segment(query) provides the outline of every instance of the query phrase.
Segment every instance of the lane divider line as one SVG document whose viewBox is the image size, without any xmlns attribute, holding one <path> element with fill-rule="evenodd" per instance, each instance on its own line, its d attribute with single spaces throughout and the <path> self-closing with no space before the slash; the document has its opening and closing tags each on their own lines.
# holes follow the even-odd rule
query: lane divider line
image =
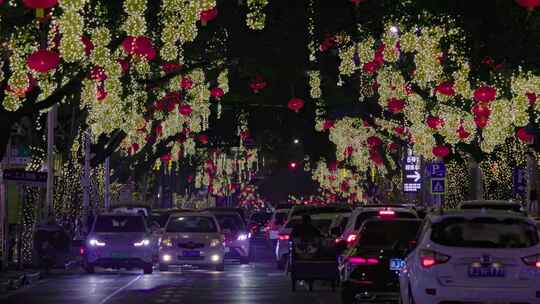
<svg viewBox="0 0 540 304">
<path fill-rule="evenodd" d="M 98 303 L 100 304 L 104 304 L 116 295 L 124 290 L 133 284 L 143 276 L 144 275 L 138 275 L 138 276 L 129 282 L 125 285 L 115 291 Z"/>
</svg>

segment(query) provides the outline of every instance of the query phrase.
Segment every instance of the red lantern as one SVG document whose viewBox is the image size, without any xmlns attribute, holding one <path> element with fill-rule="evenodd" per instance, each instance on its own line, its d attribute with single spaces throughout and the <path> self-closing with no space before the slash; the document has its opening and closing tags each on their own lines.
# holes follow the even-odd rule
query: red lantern
<svg viewBox="0 0 540 304">
<path fill-rule="evenodd" d="M 401 126 L 397 127 L 395 127 L 394 130 L 396 133 L 396 134 L 401 136 L 402 135 L 405 133 L 405 127 Z"/>
<path fill-rule="evenodd" d="M 117 63 L 121 65 L 122 73 L 125 74 L 129 72 L 130 66 L 129 60 L 125 59 L 119 59 Z"/>
<path fill-rule="evenodd" d="M 453 82 L 447 81 L 446 81 L 436 86 L 435 91 L 443 95 L 449 96 L 453 96 L 455 93 L 454 86 Z"/>
<path fill-rule="evenodd" d="M 124 39 L 122 46 L 126 53 L 150 60 L 156 59 L 156 51 L 154 48 L 150 39 L 144 36 L 129 36 Z"/>
<path fill-rule="evenodd" d="M 241 131 L 239 136 L 242 141 L 245 141 L 251 137 L 251 135 L 249 131 L 250 130 L 243 130 L 245 131 Z"/>
<path fill-rule="evenodd" d="M 398 145 L 400 144 L 395 143 L 392 143 L 388 144 L 388 149 L 392 152 L 394 152 L 398 150 L 400 146 Z"/>
<path fill-rule="evenodd" d="M 520 128 L 517 132 L 516 137 L 522 142 L 528 144 L 532 144 L 534 140 L 534 136 L 526 131 L 525 128 Z"/>
<path fill-rule="evenodd" d="M 288 103 L 288 107 L 289 109 L 298 113 L 300 109 L 302 109 L 303 108 L 305 103 L 303 99 L 297 98 L 292 98 Z"/>
<path fill-rule="evenodd" d="M 476 102 L 483 103 L 488 103 L 496 99 L 497 92 L 495 88 L 488 86 L 482 86 L 484 87 L 477 88 L 474 92 L 474 98 Z"/>
<path fill-rule="evenodd" d="M 440 145 L 435 147 L 434 147 L 432 151 L 433 155 L 439 158 L 443 158 L 447 157 L 450 153 L 450 149 L 446 146 L 444 145 Z"/>
<path fill-rule="evenodd" d="M 323 128 L 324 130 L 328 130 L 332 128 L 333 128 L 334 124 L 334 121 L 330 119 L 325 119 L 324 123 L 323 124 Z"/>
<path fill-rule="evenodd" d="M 533 11 L 537 6 L 540 6 L 540 0 L 515 0 L 516 3 L 521 6 L 525 8 L 529 11 Z"/>
<path fill-rule="evenodd" d="M 193 88 L 193 82 L 189 76 L 183 76 L 181 82 L 181 88 L 185 90 L 189 90 Z"/>
<path fill-rule="evenodd" d="M 58 67 L 60 62 L 60 58 L 58 54 L 54 52 L 46 50 L 38 50 L 31 54 L 27 59 L 27 66 L 33 70 L 41 73 L 45 73 Z"/>
<path fill-rule="evenodd" d="M 379 70 L 380 66 L 381 65 L 377 62 L 375 61 L 371 61 L 366 63 L 362 66 L 363 72 L 364 72 L 368 74 L 374 74 Z"/>
<path fill-rule="evenodd" d="M 166 74 L 178 71 L 182 68 L 182 66 L 181 64 L 173 63 L 166 63 L 162 65 L 162 69 Z"/>
<path fill-rule="evenodd" d="M 369 153 L 369 157 L 372 162 L 377 166 L 379 166 L 383 165 L 384 162 L 382 157 L 381 157 L 380 153 L 374 150 L 370 150 Z"/>
<path fill-rule="evenodd" d="M 528 92 L 527 94 L 526 92 L 527 99 L 528 97 L 529 104 L 533 105 L 535 104 L 538 97 L 535 93 L 532 93 Z"/>
<path fill-rule="evenodd" d="M 162 125 L 161 124 L 157 124 L 155 128 L 154 129 L 155 132 L 157 137 L 160 137 L 162 135 L 163 129 Z"/>
<path fill-rule="evenodd" d="M 482 129 L 486 127 L 488 123 L 489 119 L 489 117 L 487 116 L 475 116 L 474 119 L 475 123 L 477 126 L 477 127 Z"/>
<path fill-rule="evenodd" d="M 88 56 L 90 55 L 94 48 L 94 45 L 90 38 L 86 37 L 87 36 L 83 36 L 82 35 L 81 40 L 84 45 L 85 51 L 85 55 Z"/>
<path fill-rule="evenodd" d="M 100 101 L 104 99 L 109 95 L 103 86 L 98 86 L 96 93 L 96 97 L 98 101 Z"/>
<path fill-rule="evenodd" d="M 202 25 L 205 26 L 208 22 L 213 20 L 214 19 L 218 16 L 218 11 L 216 7 L 212 8 L 213 9 L 202 11 L 200 14 L 200 20 Z"/>
<path fill-rule="evenodd" d="M 335 161 L 333 161 L 329 163 L 328 166 L 329 171 L 334 172 L 336 171 L 338 167 L 338 163 Z"/>
<path fill-rule="evenodd" d="M 395 114 L 397 113 L 401 113 L 405 107 L 405 101 L 395 98 L 390 98 L 387 104 L 389 111 Z"/>
<path fill-rule="evenodd" d="M 444 120 L 439 117 L 435 116 L 428 116 L 426 120 L 426 125 L 427 123 L 428 127 L 435 130 L 441 128 L 444 124 Z"/>
<path fill-rule="evenodd" d="M 165 102 L 163 100 L 159 100 L 155 102 L 154 106 L 158 111 L 162 111 L 165 107 Z"/>
<path fill-rule="evenodd" d="M 94 66 L 96 67 L 93 67 L 90 73 L 90 78 L 93 80 L 99 81 L 103 81 L 107 79 L 108 77 L 105 71 L 102 67 L 98 66 Z"/>
<path fill-rule="evenodd" d="M 382 144 L 382 140 L 378 137 L 376 136 L 372 136 L 367 139 L 367 143 L 369 147 L 370 148 L 374 148 L 380 146 Z"/>
<path fill-rule="evenodd" d="M 45 9 L 53 7 L 57 5 L 58 1 L 59 0 L 23 0 L 24 5 L 29 8 L 34 9 Z"/>
<path fill-rule="evenodd" d="M 172 157 L 170 152 L 166 154 L 160 157 L 160 158 L 163 162 L 167 162 L 171 161 Z"/>
<path fill-rule="evenodd" d="M 488 106 L 483 106 L 479 104 L 476 104 L 472 109 L 473 114 L 476 116 L 482 116 L 489 117 L 491 113 L 491 111 Z"/>
<path fill-rule="evenodd" d="M 267 87 L 267 83 L 264 80 L 259 74 L 255 79 L 250 82 L 250 87 L 254 93 L 258 93 L 261 90 Z"/>
<path fill-rule="evenodd" d="M 224 92 L 223 89 L 219 88 L 220 87 L 216 87 L 211 89 L 211 96 L 216 99 L 219 100 L 224 96 Z"/>
<path fill-rule="evenodd" d="M 208 144 L 209 140 L 207 135 L 203 134 L 202 134 L 198 136 L 198 139 L 200 143 L 204 145 Z"/>
<path fill-rule="evenodd" d="M 458 135 L 458 137 L 462 140 L 463 140 L 467 139 L 470 135 L 470 133 L 466 131 L 462 124 L 459 129 L 456 131 Z"/>
<path fill-rule="evenodd" d="M 179 113 L 183 116 L 187 116 L 191 115 L 192 111 L 192 108 L 188 105 L 181 105 L 179 109 Z"/>
<path fill-rule="evenodd" d="M 138 143 L 134 143 L 131 145 L 131 149 L 130 153 L 131 153 L 135 154 L 139 149 L 140 148 Z"/>
</svg>

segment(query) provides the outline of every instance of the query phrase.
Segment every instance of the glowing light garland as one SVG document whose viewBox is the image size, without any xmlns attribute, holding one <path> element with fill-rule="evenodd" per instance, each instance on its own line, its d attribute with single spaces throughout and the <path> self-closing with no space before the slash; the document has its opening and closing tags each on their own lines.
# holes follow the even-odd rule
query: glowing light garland
<svg viewBox="0 0 540 304">
<path fill-rule="evenodd" d="M 249 28 L 253 30 L 260 30 L 264 29 L 266 20 L 266 15 L 264 11 L 265 8 L 268 4 L 268 0 L 247 0 L 247 6 L 249 11 L 246 17 L 246 23 Z"/>
</svg>

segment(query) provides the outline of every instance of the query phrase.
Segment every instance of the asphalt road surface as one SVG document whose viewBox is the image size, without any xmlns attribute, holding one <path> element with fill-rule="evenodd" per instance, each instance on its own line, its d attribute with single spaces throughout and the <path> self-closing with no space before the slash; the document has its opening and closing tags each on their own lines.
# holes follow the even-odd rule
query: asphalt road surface
<svg viewBox="0 0 540 304">
<path fill-rule="evenodd" d="M 313 292 L 307 291 L 307 286 L 301 285 L 295 293 L 291 293 L 290 280 L 284 272 L 276 270 L 271 250 L 262 239 L 254 239 L 252 243 L 254 252 L 253 261 L 250 265 L 241 265 L 233 261 L 226 263 L 225 272 L 220 273 L 208 270 L 171 268 L 169 272 L 161 273 L 157 270 L 151 275 L 143 275 L 138 271 L 117 271 L 98 269 L 96 274 L 89 275 L 78 271 L 65 274 L 54 274 L 35 284 L 0 297 L 0 303 L 8 304 L 153 304 L 185 303 L 202 304 L 296 304 L 303 303 L 316 304 L 339 303 L 339 292 L 332 292 L 329 284 L 316 284 Z"/>
</svg>

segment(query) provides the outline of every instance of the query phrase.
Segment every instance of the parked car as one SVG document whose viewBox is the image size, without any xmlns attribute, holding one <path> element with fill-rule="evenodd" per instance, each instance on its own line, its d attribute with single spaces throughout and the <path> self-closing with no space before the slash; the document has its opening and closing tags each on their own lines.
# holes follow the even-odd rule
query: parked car
<svg viewBox="0 0 540 304">
<path fill-rule="evenodd" d="M 160 243 L 159 271 L 167 271 L 170 265 L 193 265 L 213 268 L 219 271 L 224 271 L 225 240 L 217 220 L 215 216 L 209 212 L 184 212 L 173 214 L 170 216 Z"/>
<path fill-rule="evenodd" d="M 344 257 L 340 259 L 338 267 L 342 284 L 342 304 L 348 304 L 371 301 L 375 302 L 382 302 L 399 301 L 399 272 L 404 264 L 404 260 L 409 244 L 415 241 L 421 220 L 417 219 L 403 219 L 399 218 L 383 219 L 378 218 L 365 221 L 359 231 L 359 241 L 345 253 Z"/>
<path fill-rule="evenodd" d="M 244 222 L 238 213 L 234 210 L 222 210 L 216 211 L 209 212 L 214 215 L 217 220 L 225 239 L 225 258 L 235 258 L 239 259 L 241 264 L 248 264 L 250 261 L 250 253 L 251 255 L 250 244 L 251 234 L 248 230 Z"/>
<path fill-rule="evenodd" d="M 530 218 L 513 212 L 487 210 L 461 210 L 430 214 L 425 219 L 417 245 L 407 257 L 405 265 L 400 274 L 401 301 L 406 304 L 421 303 L 537 303 L 540 292 L 540 236 L 535 222 Z"/>
<path fill-rule="evenodd" d="M 266 231 L 266 236 L 267 240 L 271 242 L 273 246 L 277 242 L 279 235 L 279 230 L 281 229 L 285 222 L 288 215 L 290 209 L 277 209 L 273 214 L 270 221 L 265 229 Z"/>
<path fill-rule="evenodd" d="M 339 247 L 345 248 L 354 246 L 354 245 L 358 239 L 358 232 L 364 221 L 374 218 L 386 219 L 403 218 L 418 218 L 416 212 L 412 209 L 400 206 L 396 207 L 380 206 L 375 207 L 371 206 L 354 209 L 340 237 L 335 240 Z"/>
<path fill-rule="evenodd" d="M 112 268 L 117 269 L 124 268 L 128 269 L 135 268 L 139 268 L 143 269 L 145 274 L 151 274 L 153 270 L 153 257 L 155 248 L 152 246 L 151 235 L 143 216 L 135 214 L 103 214 L 97 216 L 93 224 L 90 232 L 87 238 L 83 265 L 85 270 L 89 273 L 93 273 L 96 267 Z"/>
</svg>

